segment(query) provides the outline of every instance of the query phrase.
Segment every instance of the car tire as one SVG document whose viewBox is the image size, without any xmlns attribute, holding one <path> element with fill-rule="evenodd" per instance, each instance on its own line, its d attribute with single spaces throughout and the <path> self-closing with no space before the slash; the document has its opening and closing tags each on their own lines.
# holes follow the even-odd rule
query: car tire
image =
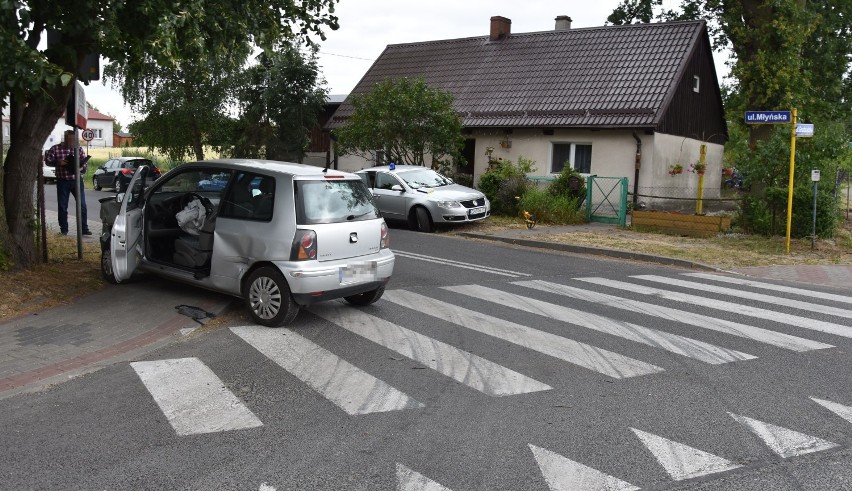
<svg viewBox="0 0 852 491">
<path fill-rule="evenodd" d="M 417 225 L 419 231 L 427 233 L 433 232 L 434 228 L 432 220 L 428 210 L 422 207 L 417 207 L 415 210 L 416 221 Z"/>
<path fill-rule="evenodd" d="M 374 290 L 359 294 L 344 297 L 344 300 L 350 304 L 356 306 L 364 306 L 369 305 L 379 300 L 382 296 L 385 290 L 385 285 L 382 285 Z"/>
<path fill-rule="evenodd" d="M 93 189 L 97 191 L 103 190 L 102 189 L 102 188 L 98 183 L 96 178 L 94 176 L 92 181 Z"/>
<path fill-rule="evenodd" d="M 293 298 L 288 285 L 284 277 L 277 268 L 270 266 L 263 266 L 251 273 L 246 281 L 244 291 L 244 298 L 249 312 L 253 320 L 258 324 L 269 327 L 278 327 L 288 324 L 294 320 L 299 311 L 299 307 Z"/>
<path fill-rule="evenodd" d="M 102 247 L 101 256 L 101 272 L 103 277 L 108 283 L 115 284 L 119 283 L 114 274 L 112 263 L 111 251 L 108 245 L 107 247 Z"/>
</svg>

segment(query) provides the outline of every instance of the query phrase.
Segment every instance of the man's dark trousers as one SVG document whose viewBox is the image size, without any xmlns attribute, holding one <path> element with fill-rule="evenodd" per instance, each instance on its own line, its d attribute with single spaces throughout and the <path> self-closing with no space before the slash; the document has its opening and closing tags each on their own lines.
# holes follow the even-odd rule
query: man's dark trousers
<svg viewBox="0 0 852 491">
<path fill-rule="evenodd" d="M 82 229 L 84 233 L 89 231 L 87 219 L 87 211 L 84 192 L 84 187 L 82 178 L 80 182 L 79 194 L 75 191 L 74 180 L 68 180 L 58 179 L 56 183 L 58 207 L 58 217 L 61 234 L 68 234 L 68 215 L 69 195 L 73 194 L 76 200 L 81 200 L 81 211 Z"/>
</svg>

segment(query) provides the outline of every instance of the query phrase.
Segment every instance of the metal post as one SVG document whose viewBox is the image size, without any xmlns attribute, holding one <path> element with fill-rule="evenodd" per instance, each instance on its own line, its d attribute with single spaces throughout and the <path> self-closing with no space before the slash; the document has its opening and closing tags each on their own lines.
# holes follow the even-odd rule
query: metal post
<svg viewBox="0 0 852 491">
<path fill-rule="evenodd" d="M 813 187 L 813 215 L 812 238 L 812 249 L 816 248 L 815 247 L 816 228 L 817 212 L 817 190 L 818 182 L 814 180 Z"/>
<path fill-rule="evenodd" d="M 78 259 L 83 259 L 82 242 L 82 233 L 83 229 L 82 218 L 82 204 L 83 194 L 80 189 L 81 185 L 80 166 L 79 152 L 80 148 L 79 141 L 79 137 L 76 126 L 73 127 L 74 137 L 74 144 L 73 148 L 74 156 L 76 197 L 76 213 L 77 235 L 77 247 Z"/>
<path fill-rule="evenodd" d="M 700 153 L 699 162 L 703 171 L 699 175 L 696 208 L 696 215 L 702 215 L 703 209 L 703 202 L 704 180 L 704 173 L 706 173 L 706 145 L 702 144 L 700 147 Z"/>
<path fill-rule="evenodd" d="M 796 127 L 797 111 L 794 107 L 791 112 L 792 113 L 791 136 L 791 153 L 789 169 L 788 190 L 787 222 L 786 231 L 786 239 L 785 243 L 786 253 L 790 254 L 790 242 L 792 215 L 793 193 L 795 159 Z"/>
</svg>

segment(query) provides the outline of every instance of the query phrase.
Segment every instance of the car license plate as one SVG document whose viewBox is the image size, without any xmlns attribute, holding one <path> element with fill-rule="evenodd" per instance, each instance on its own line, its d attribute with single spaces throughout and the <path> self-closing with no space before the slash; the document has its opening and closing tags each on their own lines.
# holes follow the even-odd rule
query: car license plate
<svg viewBox="0 0 852 491">
<path fill-rule="evenodd" d="M 484 214 L 486 210 L 485 207 L 478 207 L 474 208 L 469 209 L 469 215 L 473 215 Z"/>
<path fill-rule="evenodd" d="M 339 272 L 340 283 L 342 284 L 366 282 L 377 280 L 377 269 L 376 262 L 368 262 L 355 264 L 340 267 Z"/>
</svg>

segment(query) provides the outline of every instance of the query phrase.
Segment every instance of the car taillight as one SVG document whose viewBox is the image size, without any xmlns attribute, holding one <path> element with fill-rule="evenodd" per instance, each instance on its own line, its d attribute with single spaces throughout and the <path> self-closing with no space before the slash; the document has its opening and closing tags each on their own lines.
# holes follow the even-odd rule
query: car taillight
<svg viewBox="0 0 852 491">
<path fill-rule="evenodd" d="M 316 233 L 312 230 L 297 230 L 291 250 L 291 255 L 290 260 L 295 261 L 314 260 L 317 256 L 317 250 Z"/>
<path fill-rule="evenodd" d="M 135 172 L 131 169 L 128 169 L 124 168 L 126 169 L 121 169 L 121 173 L 125 175 L 131 175 Z"/>
<path fill-rule="evenodd" d="M 389 248 L 390 241 L 389 240 L 389 233 L 388 226 L 383 221 L 381 228 L 381 233 L 380 248 L 383 249 Z"/>
</svg>

